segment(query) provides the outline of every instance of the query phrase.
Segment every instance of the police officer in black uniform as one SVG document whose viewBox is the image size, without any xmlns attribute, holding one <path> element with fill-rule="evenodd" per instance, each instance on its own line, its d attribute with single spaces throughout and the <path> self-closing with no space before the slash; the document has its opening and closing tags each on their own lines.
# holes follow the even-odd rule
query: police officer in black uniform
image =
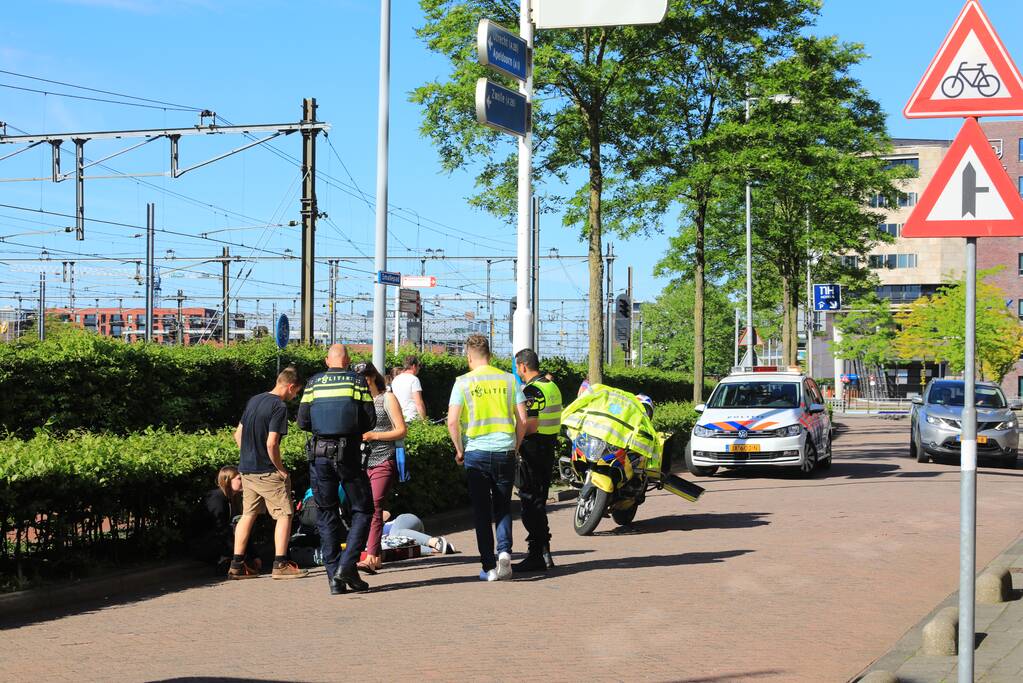
<svg viewBox="0 0 1023 683">
<path fill-rule="evenodd" d="M 528 533 L 527 537 L 528 555 L 514 566 L 514 572 L 546 571 L 555 567 L 549 546 L 551 537 L 546 507 L 554 464 L 556 460 L 555 453 L 562 411 L 562 397 L 556 384 L 539 372 L 539 360 L 535 351 L 527 348 L 515 354 L 516 371 L 524 384 L 522 388 L 526 401 L 527 420 L 525 437 L 520 445 L 516 481 L 521 502 L 521 519 Z"/>
<path fill-rule="evenodd" d="M 345 345 L 335 344 L 329 348 L 326 360 L 328 370 L 311 378 L 306 385 L 297 418 L 299 428 L 313 433 L 307 444 L 311 486 L 318 511 L 318 524 L 322 552 L 332 595 L 345 593 L 349 588 L 356 591 L 366 591 L 370 586 L 359 576 L 356 564 L 366 544 L 373 508 L 372 494 L 361 451 L 362 435 L 375 427 L 376 415 L 371 395 L 363 377 L 349 370 L 349 358 Z M 339 482 L 343 487 L 353 513 L 344 553 L 340 551 L 342 528 L 340 519 L 338 489 Z"/>
</svg>

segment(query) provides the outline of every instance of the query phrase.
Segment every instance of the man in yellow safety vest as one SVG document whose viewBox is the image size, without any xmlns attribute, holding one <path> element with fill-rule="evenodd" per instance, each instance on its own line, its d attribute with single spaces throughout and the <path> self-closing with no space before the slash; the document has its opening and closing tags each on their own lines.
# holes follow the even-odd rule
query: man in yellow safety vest
<svg viewBox="0 0 1023 683">
<path fill-rule="evenodd" d="M 515 354 L 516 371 L 524 383 L 522 390 L 526 400 L 526 434 L 521 445 L 516 480 L 520 498 L 522 523 L 527 532 L 528 556 L 513 567 L 515 572 L 544 571 L 555 566 L 550 552 L 550 531 L 547 516 L 546 504 L 554 466 L 557 438 L 561 428 L 562 398 L 558 386 L 546 376 L 540 374 L 538 357 L 534 349 L 523 349 Z"/>
<path fill-rule="evenodd" d="M 511 579 L 512 528 L 510 506 L 516 466 L 516 451 L 523 438 L 526 420 L 525 399 L 513 375 L 490 366 L 490 349 L 486 337 L 474 333 L 466 340 L 466 350 L 470 372 L 457 378 L 449 400 L 447 427 L 455 449 L 456 462 L 465 467 L 482 567 L 479 579 L 486 581 Z M 492 523 L 496 526 L 497 544 L 495 558 L 494 531 Z"/>
</svg>

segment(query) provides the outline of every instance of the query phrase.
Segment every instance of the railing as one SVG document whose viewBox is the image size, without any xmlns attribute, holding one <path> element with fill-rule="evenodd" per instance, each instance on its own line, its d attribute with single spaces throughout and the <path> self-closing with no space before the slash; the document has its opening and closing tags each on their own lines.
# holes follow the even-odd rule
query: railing
<svg viewBox="0 0 1023 683">
<path fill-rule="evenodd" d="M 834 398 L 826 399 L 834 412 L 883 414 L 887 413 L 896 414 L 908 414 L 912 407 L 912 400 L 895 398 L 878 399 L 857 397 L 838 399 Z"/>
</svg>

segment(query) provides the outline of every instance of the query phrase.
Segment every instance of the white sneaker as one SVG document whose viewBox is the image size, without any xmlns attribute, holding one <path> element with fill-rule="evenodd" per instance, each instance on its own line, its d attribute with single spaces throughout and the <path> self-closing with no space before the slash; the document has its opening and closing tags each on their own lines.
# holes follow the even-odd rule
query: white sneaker
<svg viewBox="0 0 1023 683">
<path fill-rule="evenodd" d="M 498 556 L 497 562 L 496 575 L 496 580 L 506 580 L 510 579 L 512 575 L 511 560 L 511 555 L 506 552 L 501 552 Z"/>
<path fill-rule="evenodd" d="M 486 571 L 481 571 L 478 578 L 482 581 L 491 582 L 498 580 L 498 576 L 496 570 L 492 570 Z"/>
</svg>

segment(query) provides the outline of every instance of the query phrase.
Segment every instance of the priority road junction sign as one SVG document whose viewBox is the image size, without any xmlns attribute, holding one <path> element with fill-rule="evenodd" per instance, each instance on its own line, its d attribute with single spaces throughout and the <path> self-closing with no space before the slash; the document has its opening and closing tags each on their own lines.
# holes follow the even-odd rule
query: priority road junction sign
<svg viewBox="0 0 1023 683">
<path fill-rule="evenodd" d="M 911 118 L 1023 115 L 1023 78 L 981 7 L 978 0 L 968 0 L 960 14 L 906 105 L 904 115 Z"/>
<path fill-rule="evenodd" d="M 1023 236 L 1023 201 L 976 120 L 968 118 L 903 227 L 902 237 L 978 237 Z"/>
</svg>

